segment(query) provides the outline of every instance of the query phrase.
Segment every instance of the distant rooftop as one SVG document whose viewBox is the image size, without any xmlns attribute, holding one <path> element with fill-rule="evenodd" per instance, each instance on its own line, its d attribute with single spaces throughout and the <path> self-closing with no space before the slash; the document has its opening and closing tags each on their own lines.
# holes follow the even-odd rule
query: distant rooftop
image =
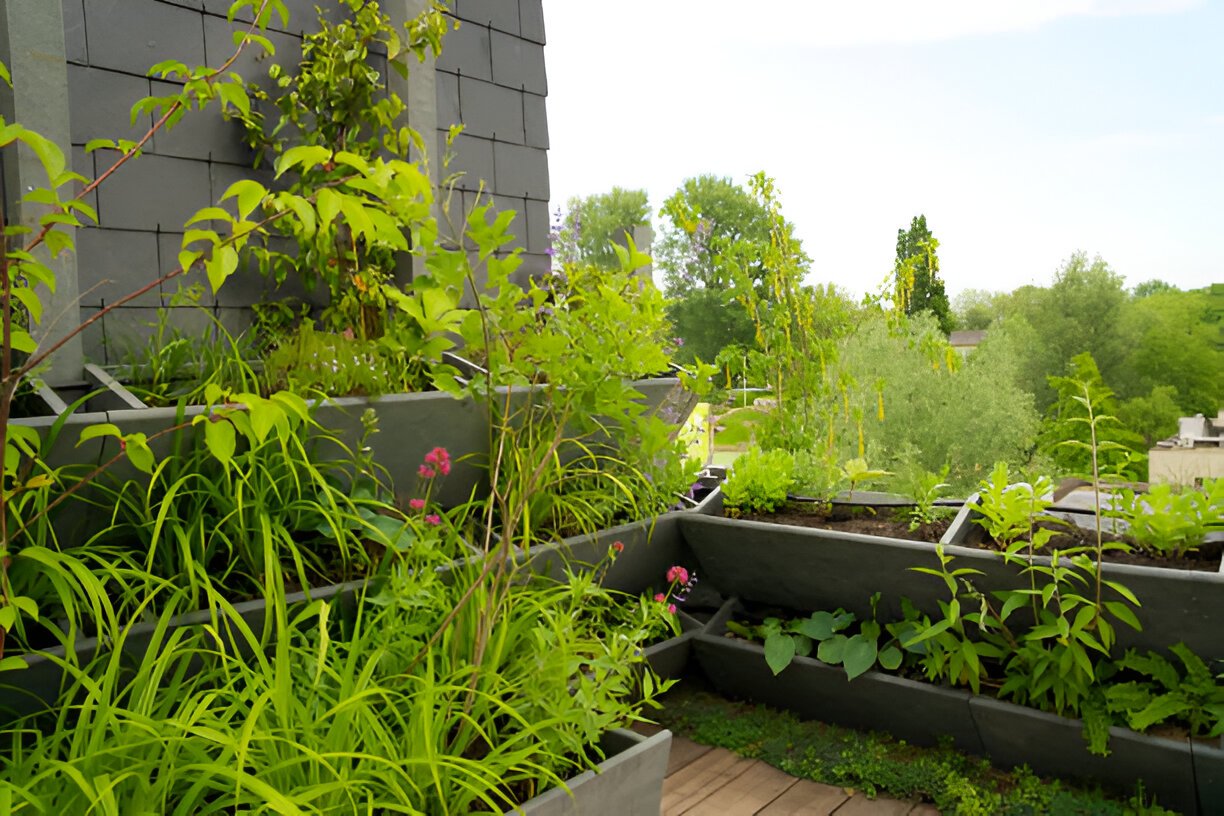
<svg viewBox="0 0 1224 816">
<path fill-rule="evenodd" d="M 1177 435 L 1158 442 L 1156 447 L 1165 448 L 1224 447 L 1224 409 L 1220 409 L 1217 417 L 1208 419 L 1201 414 L 1191 417 L 1179 418 L 1179 427 Z"/>
<path fill-rule="evenodd" d="M 966 347 L 967 348 L 975 347 L 981 343 L 986 334 L 986 330 L 974 330 L 970 331 L 954 331 L 950 333 L 949 340 L 950 345 L 956 348 Z"/>
</svg>

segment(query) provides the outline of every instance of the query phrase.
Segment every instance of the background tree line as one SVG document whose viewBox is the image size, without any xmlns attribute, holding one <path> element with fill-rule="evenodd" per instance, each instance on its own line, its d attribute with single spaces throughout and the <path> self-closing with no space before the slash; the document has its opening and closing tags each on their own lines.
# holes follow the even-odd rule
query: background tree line
<svg viewBox="0 0 1224 816">
<path fill-rule="evenodd" d="M 1076 467 L 1056 441 L 1074 431 L 1069 419 L 1068 377 L 1091 381 L 1108 410 L 1121 420 L 1116 436 L 1135 456 L 1117 464 L 1120 473 L 1143 476 L 1142 455 L 1154 442 L 1175 433 L 1178 416 L 1215 414 L 1224 404 L 1224 286 L 1187 292 L 1155 279 L 1129 289 L 1104 260 L 1077 251 L 1056 270 L 1049 286 L 1023 286 L 1011 292 L 964 290 L 950 303 L 939 273 L 938 243 L 923 214 L 898 231 L 891 290 L 858 302 L 834 286 L 803 286 L 813 318 L 810 330 L 838 345 L 837 367 L 845 400 L 855 388 L 864 404 L 872 398 L 890 409 L 888 422 L 861 412 L 853 428 L 840 428 L 847 454 L 854 451 L 856 438 L 865 435 L 868 454 L 887 467 L 909 458 L 934 471 L 946 464 L 968 484 L 999 458 L 1021 466 L 1037 463 L 1072 473 Z M 745 285 L 757 303 L 770 304 L 765 260 L 779 239 L 778 223 L 752 192 L 728 178 L 706 175 L 686 180 L 662 205 L 653 256 L 680 346 L 677 361 L 718 361 L 728 381 L 765 385 L 760 365 L 743 365 L 761 350 L 754 323 L 743 306 Z M 556 247 L 571 259 L 610 264 L 616 259 L 609 245 L 652 221 L 646 191 L 617 190 L 572 201 L 556 232 Z M 986 340 L 966 360 L 930 365 L 952 330 L 986 330 Z M 811 263 L 793 236 L 793 225 L 782 219 L 782 239 L 796 249 L 793 261 L 805 273 Z"/>
</svg>

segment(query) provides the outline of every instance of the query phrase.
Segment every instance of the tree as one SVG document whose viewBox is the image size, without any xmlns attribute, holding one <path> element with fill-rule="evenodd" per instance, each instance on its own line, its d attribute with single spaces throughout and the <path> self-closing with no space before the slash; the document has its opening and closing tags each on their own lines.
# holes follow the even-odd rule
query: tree
<svg viewBox="0 0 1224 816">
<path fill-rule="evenodd" d="M 980 289 L 965 289 L 956 296 L 953 308 L 953 315 L 956 328 L 963 330 L 986 330 L 1002 313 L 1002 307 L 1008 297 L 1006 294 Z"/>
<path fill-rule="evenodd" d="M 570 199 L 567 204 L 568 210 L 554 229 L 554 251 L 559 261 L 589 264 L 604 269 L 618 269 L 620 264 L 612 244 L 626 245 L 626 236 L 632 238 L 635 228 L 650 224 L 650 210 L 646 191 L 613 187 L 611 192 Z"/>
<path fill-rule="evenodd" d="M 744 271 L 763 294 L 764 259 L 770 246 L 771 214 L 755 197 L 728 178 L 705 175 L 685 180 L 678 190 L 664 203 L 662 233 L 655 252 L 656 267 L 662 272 L 665 291 L 674 303 L 669 312 L 679 337 L 685 342 L 678 355 L 682 359 L 713 360 L 724 346 L 735 343 L 747 347 L 756 347 L 754 323 L 736 300 L 734 289 L 737 271 Z M 787 224 L 788 235 L 794 230 Z"/>
<path fill-rule="evenodd" d="M 1146 443 L 1143 437 L 1123 425 L 1119 415 L 1119 405 L 1114 393 L 1106 384 L 1091 354 L 1085 352 L 1076 355 L 1068 362 L 1065 376 L 1050 376 L 1050 383 L 1057 393 L 1057 399 L 1048 412 L 1038 438 L 1039 447 L 1064 474 L 1085 477 L 1092 476 L 1092 431 L 1089 425 L 1089 406 L 1097 422 L 1095 436 L 1100 473 L 1127 479 L 1146 479 Z"/>
<path fill-rule="evenodd" d="M 939 243 L 932 235 L 926 223 L 925 214 L 913 218 L 909 230 L 898 230 L 895 267 L 894 272 L 901 291 L 909 291 L 905 307 L 906 314 L 912 316 L 920 312 L 927 311 L 935 315 L 941 329 L 946 336 L 952 331 L 953 323 L 949 302 L 943 283 L 938 274 L 939 266 L 937 251 Z"/>
<path fill-rule="evenodd" d="M 1211 304 L 1209 296 L 1201 291 L 1182 292 L 1175 289 L 1167 289 L 1142 297 L 1133 298 L 1122 308 L 1119 327 L 1127 350 L 1119 379 L 1121 397 L 1134 398 L 1146 395 L 1159 386 L 1173 386 L 1180 415 L 1213 414 L 1224 405 L 1224 351 L 1216 346 L 1217 327 L 1211 323 Z"/>
<path fill-rule="evenodd" d="M 1136 299 L 1146 297 L 1154 294 L 1180 290 L 1171 284 L 1157 279 L 1153 279 L 1136 285 L 1133 289 L 1133 295 Z"/>
<path fill-rule="evenodd" d="M 1123 368 L 1128 347 L 1120 327 L 1123 308 L 1129 299 L 1121 279 L 1099 255 L 1090 260 L 1084 252 L 1075 252 L 1056 273 L 1054 283 L 1048 288 L 1029 286 L 1020 287 L 1007 297 L 1001 309 L 1007 317 L 1024 319 L 1033 330 L 1034 339 L 1024 360 L 1022 380 L 1025 388 L 1035 395 L 1039 410 L 1046 411 L 1057 398 L 1048 376 L 1062 374 L 1067 361 L 1085 351 L 1092 356 L 1106 382 L 1124 382 Z"/>
</svg>

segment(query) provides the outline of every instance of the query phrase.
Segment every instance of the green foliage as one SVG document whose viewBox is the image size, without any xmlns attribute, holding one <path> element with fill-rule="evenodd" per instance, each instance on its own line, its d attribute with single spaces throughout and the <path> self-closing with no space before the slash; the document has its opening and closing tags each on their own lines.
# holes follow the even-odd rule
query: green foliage
<svg viewBox="0 0 1224 816">
<path fill-rule="evenodd" d="M 853 680 L 878 664 L 886 670 L 895 670 L 901 665 L 903 656 L 897 636 L 880 639 L 884 632 L 873 614 L 879 598 L 878 592 L 872 599 L 873 616 L 869 621 L 857 622 L 854 615 L 842 609 L 815 612 L 810 617 L 785 621 L 773 617 L 767 618 L 759 625 L 749 626 L 730 621 L 726 624 L 730 631 L 743 637 L 763 641 L 766 661 L 775 675 L 780 674 L 798 656 L 807 657 L 815 650 L 817 658 L 824 663 L 844 666 L 848 680 Z M 857 623 L 858 631 L 852 634 L 845 633 Z"/>
<path fill-rule="evenodd" d="M 612 244 L 627 246 L 627 238 L 632 240 L 635 227 L 650 225 L 650 210 L 646 191 L 613 187 L 610 192 L 569 200 L 564 218 L 554 225 L 553 240 L 554 260 L 566 264 L 584 264 L 606 269 L 619 269 L 619 260 Z"/>
<path fill-rule="evenodd" d="M 1150 651 L 1145 655 L 1131 649 L 1118 662 L 1118 667 L 1134 675 L 1140 679 L 1114 683 L 1106 689 L 1107 706 L 1110 712 L 1124 716 L 1128 727 L 1138 731 L 1145 731 L 1153 726 L 1171 721 L 1188 725 L 1192 736 L 1217 737 L 1224 733 L 1224 687 L 1202 659 L 1189 650 L 1182 642 L 1169 648 L 1180 664 L 1176 665 L 1161 655 Z"/>
<path fill-rule="evenodd" d="M 944 495 L 950 486 L 947 482 L 949 467 L 946 463 L 939 473 L 926 470 L 920 466 L 906 462 L 899 470 L 896 476 L 895 487 L 902 494 L 912 499 L 915 504 L 907 511 L 910 521 L 910 531 L 916 530 L 922 524 L 930 524 L 945 516 L 952 509 L 936 507 L 935 502 Z"/>
<path fill-rule="evenodd" d="M 1055 780 L 1038 778 L 1022 767 L 1005 773 L 992 767 L 988 761 L 943 747 L 922 748 L 878 734 L 863 733 L 819 722 L 803 721 L 791 714 L 748 704 L 730 702 L 708 693 L 681 688 L 670 691 L 658 716 L 664 726 L 701 744 L 725 748 L 747 758 L 758 759 L 791 775 L 828 785 L 859 790 L 870 796 L 885 796 L 933 803 L 941 812 L 978 816 L 1024 816 L 1035 813 L 1088 813 L 1111 816 L 1136 813 L 1134 800 L 1123 802 Z M 1139 811 L 1155 815 L 1168 812 L 1146 807 Z"/>
<path fill-rule="evenodd" d="M 1019 466 L 1027 462 L 1039 421 L 1031 397 L 1020 388 L 1018 371 L 1025 344 L 1012 325 L 993 328 L 981 346 L 963 363 L 950 349 L 931 317 L 921 315 L 892 327 L 881 313 L 867 318 L 840 345 L 837 362 L 832 364 L 834 382 L 847 384 L 848 396 L 829 433 L 839 459 L 860 455 L 856 443 L 860 422 L 867 458 L 893 471 L 912 466 L 937 473 L 948 465 L 948 480 L 958 492 L 971 490 L 998 460 Z"/>
<path fill-rule="evenodd" d="M 712 361 L 726 345 L 755 346 L 753 323 L 747 314 L 734 307 L 734 281 L 743 273 L 757 292 L 765 297 L 765 256 L 770 247 L 772 226 L 769 210 L 752 194 L 729 179 L 707 175 L 688 179 L 662 205 L 662 233 L 655 252 L 656 264 L 663 277 L 665 290 L 672 302 L 668 312 L 684 344 L 679 353 L 680 359 Z"/>
<path fill-rule="evenodd" d="M 1098 474 L 1119 479 L 1138 479 L 1146 476 L 1146 450 L 1143 439 L 1137 434 L 1121 425 L 1117 417 L 1118 405 L 1113 392 L 1105 383 L 1091 355 L 1084 353 L 1070 359 L 1067 376 L 1050 377 L 1050 383 L 1057 390 L 1058 398 L 1045 419 L 1038 441 L 1040 447 L 1063 473 L 1092 478 Z"/>
<path fill-rule="evenodd" d="M 274 62 L 268 69 L 275 96 L 252 84 L 247 93 L 258 103 L 234 113 L 245 127 L 249 143 L 274 166 L 287 184 L 286 193 L 296 201 L 319 199 L 318 217 L 303 215 L 301 204 L 293 205 L 296 218 L 278 219 L 274 230 L 296 243 L 296 252 L 280 252 L 267 242 L 253 242 L 247 247 L 261 271 L 281 284 L 290 274 L 301 277 L 309 289 L 322 282 L 330 299 L 323 316 L 329 328 L 338 332 L 348 329 L 364 340 L 382 337 L 398 254 L 410 250 L 405 234 L 428 214 L 427 176 L 417 179 L 398 206 L 364 206 L 356 201 L 385 198 L 385 184 L 370 187 L 370 166 L 407 158 L 411 148 L 423 149 L 423 139 L 402 121 L 407 106 L 370 64 L 371 49 L 385 50 L 389 66 L 407 76 L 407 54 L 437 53 L 446 24 L 442 6 L 430 6 L 403 32 L 398 31 L 374 1 L 342 0 L 347 19 L 335 24 L 320 10 L 318 32 L 303 37 L 301 62 L 295 75 Z M 295 163 L 287 158 L 305 150 L 318 159 Z"/>
<path fill-rule="evenodd" d="M 871 483 L 892 476 L 892 472 L 876 469 L 871 469 L 864 458 L 859 457 L 847 460 L 839 467 L 840 476 L 849 486 L 848 499 L 852 501 L 855 488 L 861 483 Z"/>
<path fill-rule="evenodd" d="M 389 333 L 375 340 L 364 340 L 342 334 L 316 331 L 312 321 L 303 321 L 291 335 L 284 336 L 265 358 L 264 374 L 268 389 L 287 389 L 298 393 L 336 396 L 377 395 L 422 390 L 428 383 L 428 373 L 421 357 L 407 352 L 392 339 L 397 329 L 392 325 Z"/>
<path fill-rule="evenodd" d="M 943 282 L 939 277 L 938 242 L 932 235 L 926 223 L 925 214 L 913 218 L 908 230 L 898 230 L 894 275 L 897 282 L 897 289 L 907 293 L 904 304 L 904 313 L 911 315 L 926 311 L 934 315 L 944 335 L 949 335 L 955 324 Z"/>
<path fill-rule="evenodd" d="M 1144 443 L 1149 450 L 1158 442 L 1176 434 L 1178 427 L 1178 420 L 1183 414 L 1178 402 L 1177 393 L 1175 386 L 1158 385 L 1153 387 L 1149 394 L 1135 397 L 1122 401 L 1118 406 L 1118 417 L 1123 426 L 1132 430 L 1143 437 Z"/>
<path fill-rule="evenodd" d="M 250 363 L 256 351 L 252 338 L 245 334 L 234 337 L 208 309 L 198 308 L 195 313 L 202 316 L 207 326 L 203 333 L 186 331 L 172 323 L 182 306 L 169 309 L 159 309 L 150 334 L 142 346 L 130 346 L 114 375 L 136 396 L 149 406 L 173 405 L 181 400 L 189 404 L 204 402 L 204 392 L 210 384 L 245 391 L 260 391 L 259 378 Z M 199 287 L 194 287 L 190 299 L 197 300 Z"/>
<path fill-rule="evenodd" d="M 770 513 L 784 504 L 793 481 L 794 459 L 787 451 L 777 449 L 765 452 L 754 446 L 736 459 L 723 486 L 724 507 L 731 517 L 743 514 Z"/>
<path fill-rule="evenodd" d="M 1128 523 L 1127 534 L 1137 547 L 1153 556 L 1177 558 L 1198 549 L 1210 531 L 1224 529 L 1224 479 L 1208 480 L 1202 489 L 1190 489 L 1180 490 L 1168 484 L 1152 484 L 1144 494 L 1124 489 L 1116 515 Z"/>
</svg>

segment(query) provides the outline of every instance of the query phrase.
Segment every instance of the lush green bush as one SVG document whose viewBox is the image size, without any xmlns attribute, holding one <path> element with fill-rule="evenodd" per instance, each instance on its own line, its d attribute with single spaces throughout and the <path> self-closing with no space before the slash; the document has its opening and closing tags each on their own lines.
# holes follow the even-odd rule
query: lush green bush
<svg viewBox="0 0 1224 816">
<path fill-rule="evenodd" d="M 787 451 L 779 450 L 764 452 L 755 447 L 736 459 L 723 486 L 724 506 L 729 515 L 772 512 L 785 502 L 793 481 L 794 459 Z"/>
<path fill-rule="evenodd" d="M 1017 374 L 1022 347 L 1006 325 L 997 326 L 970 357 L 949 367 L 942 336 L 931 318 L 920 315 L 894 329 L 881 317 L 868 320 L 842 344 L 839 369 L 860 383 L 849 404 L 880 403 L 877 411 L 862 418 L 867 458 L 896 472 L 915 467 L 939 473 L 945 465 L 949 468 L 947 480 L 959 491 L 968 491 L 1000 460 L 1023 465 L 1034 447 L 1038 422 L 1032 396 L 1019 388 Z M 845 414 L 839 419 L 839 457 L 857 456 L 857 427 Z"/>
</svg>

